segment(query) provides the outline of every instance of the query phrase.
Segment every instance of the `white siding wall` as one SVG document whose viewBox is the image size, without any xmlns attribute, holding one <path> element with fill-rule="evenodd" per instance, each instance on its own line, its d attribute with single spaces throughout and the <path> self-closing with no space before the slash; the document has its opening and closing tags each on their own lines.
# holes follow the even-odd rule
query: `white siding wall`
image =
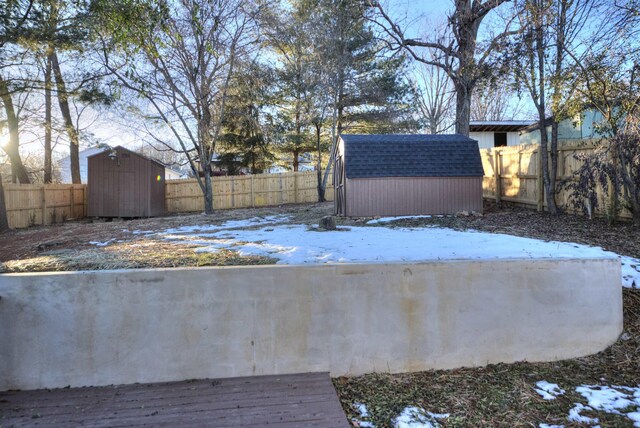
<svg viewBox="0 0 640 428">
<path fill-rule="evenodd" d="M 520 144 L 519 132 L 508 132 L 507 135 L 507 145 L 510 146 L 515 146 Z"/>
<path fill-rule="evenodd" d="M 492 148 L 494 145 L 494 136 L 493 132 L 471 132 L 469 136 L 470 138 L 478 141 L 478 145 L 480 149 Z"/>
<path fill-rule="evenodd" d="M 87 165 L 88 163 L 87 158 L 95 154 L 100 153 L 106 149 L 103 148 L 91 148 L 80 151 L 79 156 L 80 170 L 81 182 L 85 184 L 87 183 Z M 60 170 L 60 183 L 71 183 L 72 181 L 70 167 L 70 159 L 68 156 L 58 161 L 58 166 Z"/>
<path fill-rule="evenodd" d="M 182 175 L 182 174 L 178 172 L 168 168 L 165 168 L 165 180 L 170 180 L 181 179 Z"/>
<path fill-rule="evenodd" d="M 478 141 L 478 145 L 480 149 L 494 148 L 494 132 L 471 132 L 469 137 Z M 507 145 L 512 146 L 519 145 L 520 141 L 519 132 L 507 132 Z"/>
</svg>

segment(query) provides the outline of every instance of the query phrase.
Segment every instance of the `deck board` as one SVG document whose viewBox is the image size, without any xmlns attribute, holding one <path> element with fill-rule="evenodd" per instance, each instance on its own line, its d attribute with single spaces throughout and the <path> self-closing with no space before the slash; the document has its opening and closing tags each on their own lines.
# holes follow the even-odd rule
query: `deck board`
<svg viewBox="0 0 640 428">
<path fill-rule="evenodd" d="M 26 391 L 14 391 L 0 392 L 0 426 L 5 427 L 45 426 L 50 427 L 66 427 L 70 426 L 97 427 L 180 426 L 234 427 L 241 426 L 279 426 L 340 427 L 345 428 L 349 426 L 328 373 L 306 373 L 290 375 L 249 377 L 115 386 Z"/>
</svg>

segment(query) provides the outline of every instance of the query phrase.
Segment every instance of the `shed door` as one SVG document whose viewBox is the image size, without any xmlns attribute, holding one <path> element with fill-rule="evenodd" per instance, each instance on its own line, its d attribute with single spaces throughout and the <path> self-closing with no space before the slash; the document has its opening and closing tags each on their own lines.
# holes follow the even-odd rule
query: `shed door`
<svg viewBox="0 0 640 428">
<path fill-rule="evenodd" d="M 138 210 L 135 204 L 135 198 L 131 191 L 132 183 L 134 183 L 135 177 L 134 172 L 130 172 L 120 171 L 118 175 L 118 199 L 119 217 L 129 217 Z"/>
</svg>

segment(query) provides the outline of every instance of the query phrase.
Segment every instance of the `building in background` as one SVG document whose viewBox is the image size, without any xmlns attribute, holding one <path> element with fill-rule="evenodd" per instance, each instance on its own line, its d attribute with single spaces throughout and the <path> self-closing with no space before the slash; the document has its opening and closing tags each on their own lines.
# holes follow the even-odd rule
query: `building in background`
<svg viewBox="0 0 640 428">
<path fill-rule="evenodd" d="M 602 114 L 596 110 L 588 109 L 575 117 L 566 119 L 559 122 L 558 131 L 558 141 L 577 140 L 585 140 L 601 138 L 603 136 L 597 131 L 598 123 L 603 120 Z M 525 128 L 520 131 L 520 138 L 521 144 L 540 144 L 540 132 L 538 128 L 538 123 L 534 122 L 533 124 Z M 552 117 L 548 117 L 545 123 L 548 137 L 551 138 L 551 125 Z"/>
<path fill-rule="evenodd" d="M 510 146 L 514 146 L 524 144 L 521 140 L 520 133 L 527 128 L 535 125 L 536 121 L 470 121 L 470 132 L 469 137 L 476 140 L 480 149 L 486 149 L 495 147 Z"/>
<path fill-rule="evenodd" d="M 79 152 L 80 170 L 81 182 L 85 184 L 88 182 L 87 169 L 88 162 L 86 158 L 102 152 L 110 147 L 106 146 L 98 146 L 85 149 Z M 59 172 L 59 178 L 61 183 L 72 183 L 70 161 L 70 156 L 67 156 L 57 161 L 57 164 Z"/>
</svg>

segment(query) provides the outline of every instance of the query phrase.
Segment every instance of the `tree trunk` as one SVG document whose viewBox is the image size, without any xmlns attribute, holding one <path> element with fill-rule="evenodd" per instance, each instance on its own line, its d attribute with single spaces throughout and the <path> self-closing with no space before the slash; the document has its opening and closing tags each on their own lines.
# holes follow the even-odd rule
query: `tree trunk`
<svg viewBox="0 0 640 428">
<path fill-rule="evenodd" d="M 81 181 L 79 159 L 79 136 L 76 128 L 73 123 L 71 116 L 65 82 L 62 75 L 57 55 L 54 49 L 51 55 L 51 63 L 54 75 L 56 80 L 57 94 L 58 101 L 66 130 L 70 141 L 70 164 L 72 183 L 80 185 Z"/>
<path fill-rule="evenodd" d="M 323 189 L 326 189 L 328 181 L 329 174 L 332 168 L 335 158 L 337 147 L 337 141 L 338 137 L 337 130 L 337 119 L 338 115 L 336 98 L 338 97 L 334 96 L 332 115 L 331 138 L 331 145 L 327 167 L 324 172 L 322 185 Z M 334 183 L 335 181 L 335 174 L 334 176 Z M 334 199 L 335 202 L 335 196 Z"/>
<path fill-rule="evenodd" d="M 316 132 L 316 143 L 317 155 L 318 155 L 316 171 L 317 173 L 317 182 L 318 202 L 326 202 L 325 193 L 325 189 L 323 185 L 322 174 L 322 163 L 321 140 L 321 126 L 320 122 L 315 124 Z"/>
<path fill-rule="evenodd" d="M 551 162 L 549 173 L 549 189 L 551 193 L 547 202 L 549 206 L 549 211 L 553 214 L 558 214 L 560 211 L 555 198 L 556 194 L 556 185 L 558 173 L 558 131 L 559 123 L 554 119 L 552 123 L 551 142 L 550 140 L 549 154 Z M 553 210 L 551 207 L 553 204 Z"/>
<path fill-rule="evenodd" d="M 463 83 L 455 83 L 456 97 L 456 114 L 455 133 L 469 137 L 471 101 L 471 94 L 472 88 Z"/>
<path fill-rule="evenodd" d="M 548 148 L 548 137 L 546 129 L 546 94 L 545 61 L 546 57 L 545 53 L 544 36 L 544 32 L 541 20 L 535 29 L 535 38 L 536 55 L 538 70 L 538 88 L 539 102 L 537 107 L 539 120 L 539 128 L 541 137 L 540 142 L 540 158 L 542 169 L 545 199 L 547 203 L 547 209 L 552 214 L 557 214 L 557 208 L 555 200 L 555 187 L 551 187 L 552 183 L 550 176 Z"/>
<path fill-rule="evenodd" d="M 204 194 L 205 214 L 210 215 L 214 213 L 213 198 L 213 192 L 211 175 L 210 166 L 204 168 L 204 183 L 205 185 Z"/>
<path fill-rule="evenodd" d="M 9 132 L 9 140 L 2 148 L 8 156 L 10 161 L 13 180 L 23 184 L 29 184 L 30 180 L 26 169 L 22 162 L 19 151 L 19 121 L 16 114 L 12 98 L 7 81 L 0 76 L 0 98 L 4 106 L 7 118 L 7 124 Z"/>
<path fill-rule="evenodd" d="M 3 182 L 1 174 L 0 175 L 0 232 L 3 232 L 9 229 L 6 207 L 4 195 Z"/>
<path fill-rule="evenodd" d="M 457 72 L 453 81 L 456 92 L 456 116 L 455 133 L 469 137 L 469 129 L 472 93 L 480 76 L 477 62 L 475 58 L 478 32 L 480 24 L 484 18 L 477 9 L 480 3 L 476 1 L 463 0 L 455 2 L 456 8 L 451 24 L 455 26 L 454 30 L 457 34 L 458 42 L 458 58 L 459 62 Z M 485 5 L 490 2 L 484 2 Z"/>
<path fill-rule="evenodd" d="M 48 50 L 48 55 L 47 53 L 44 78 L 45 96 L 45 113 L 44 136 L 44 176 L 43 180 L 45 184 L 52 183 L 52 103 L 52 96 L 51 92 L 52 86 L 52 73 L 51 50 Z"/>
<path fill-rule="evenodd" d="M 298 172 L 299 170 L 299 150 L 295 149 L 292 153 L 293 157 L 293 170 L 294 172 Z"/>
</svg>

